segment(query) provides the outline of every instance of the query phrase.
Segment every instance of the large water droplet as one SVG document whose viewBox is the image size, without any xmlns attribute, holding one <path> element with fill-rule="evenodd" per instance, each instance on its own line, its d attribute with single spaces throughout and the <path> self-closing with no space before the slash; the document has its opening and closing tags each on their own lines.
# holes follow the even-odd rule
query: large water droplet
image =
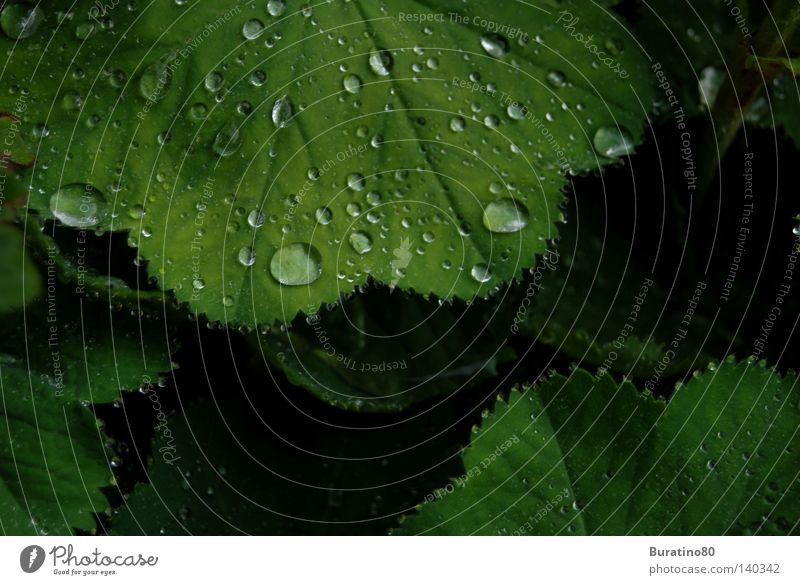
<svg viewBox="0 0 800 585">
<path fill-rule="evenodd" d="M 294 113 L 294 109 L 291 101 L 288 96 L 284 95 L 276 100 L 272 109 L 272 118 L 273 122 L 277 128 L 284 128 L 289 124 Z"/>
<path fill-rule="evenodd" d="M 321 255 L 315 247 L 304 243 L 294 243 L 280 248 L 273 256 L 270 263 L 270 274 L 281 284 L 288 286 L 308 285 L 319 279 L 322 273 Z"/>
<path fill-rule="evenodd" d="M 594 147 L 598 153 L 606 157 L 613 158 L 629 155 L 634 151 L 635 145 L 633 139 L 628 131 L 624 128 L 616 126 L 605 126 L 598 129 L 594 136 L 593 141 Z"/>
<path fill-rule="evenodd" d="M 360 231 L 356 231 L 350 234 L 349 241 L 350 245 L 357 254 L 362 255 L 366 254 L 373 249 L 373 242 L 371 237 L 367 233 Z"/>
<path fill-rule="evenodd" d="M 354 191 L 360 191 L 364 189 L 365 185 L 365 178 L 359 173 L 351 173 L 347 178 L 347 183 L 349 188 Z"/>
<path fill-rule="evenodd" d="M 527 225 L 529 220 L 529 213 L 527 208 L 522 203 L 511 198 L 504 198 L 488 204 L 483 213 L 483 224 L 490 231 L 496 233 L 511 233 L 519 231 Z"/>
<path fill-rule="evenodd" d="M 178 51 L 174 49 L 157 61 L 145 68 L 140 78 L 139 86 L 141 94 L 144 98 L 153 102 L 157 102 L 163 98 L 167 93 L 171 85 L 173 76 L 173 69 L 172 65 L 178 55 Z"/>
<path fill-rule="evenodd" d="M 213 149 L 216 154 L 222 157 L 227 157 L 232 155 L 238 151 L 242 144 L 241 135 L 239 129 L 234 121 L 231 121 L 221 127 L 215 138 L 213 144 Z"/>
<path fill-rule="evenodd" d="M 501 35 L 494 33 L 489 33 L 481 36 L 480 41 L 482 47 L 487 54 L 496 58 L 503 58 L 508 52 L 509 48 L 509 44 L 506 38 Z"/>
<path fill-rule="evenodd" d="M 263 213 L 257 210 L 252 210 L 248 215 L 247 221 L 250 226 L 254 228 L 259 228 L 263 226 L 265 222 L 265 217 Z"/>
<path fill-rule="evenodd" d="M 27 3 L 15 2 L 6 5 L 0 13 L 0 27 L 6 35 L 13 39 L 24 39 L 33 35 L 36 31 L 44 18 L 44 14 L 38 5 L 34 5 Z"/>
<path fill-rule="evenodd" d="M 82 184 L 72 184 L 63 187 L 54 193 L 50 198 L 49 207 L 54 216 L 63 224 L 71 227 L 86 228 L 97 226 L 104 219 L 108 212 L 107 203 L 102 193 L 90 185 Z"/>
<path fill-rule="evenodd" d="M 491 271 L 487 264 L 480 263 L 473 266 L 470 273 L 473 279 L 480 283 L 486 283 L 492 278 Z"/>
<path fill-rule="evenodd" d="M 370 67 L 377 75 L 384 76 L 388 76 L 393 68 L 394 62 L 392 55 L 388 50 L 382 49 L 377 49 L 370 52 L 369 63 Z"/>
</svg>

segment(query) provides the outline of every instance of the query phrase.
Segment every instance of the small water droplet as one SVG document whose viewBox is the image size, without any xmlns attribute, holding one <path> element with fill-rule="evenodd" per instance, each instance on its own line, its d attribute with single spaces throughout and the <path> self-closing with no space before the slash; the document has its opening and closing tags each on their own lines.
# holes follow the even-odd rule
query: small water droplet
<svg viewBox="0 0 800 585">
<path fill-rule="evenodd" d="M 333 215 L 332 211 L 327 207 L 320 207 L 315 211 L 315 216 L 319 224 L 324 225 L 328 225 L 332 221 Z"/>
<path fill-rule="evenodd" d="M 255 263 L 256 257 L 255 251 L 250 247 L 242 247 L 239 251 L 238 256 L 238 260 L 242 265 L 247 267 L 251 266 Z"/>
<path fill-rule="evenodd" d="M 232 155 L 238 151 L 242 144 L 242 141 L 239 129 L 234 121 L 230 121 L 219 130 L 213 142 L 213 149 L 216 154 L 222 157 L 227 157 Z"/>
<path fill-rule="evenodd" d="M 365 180 L 363 176 L 359 173 L 353 173 L 348 176 L 347 180 L 348 186 L 351 190 L 356 191 L 360 191 L 364 189 L 365 185 Z"/>
<path fill-rule="evenodd" d="M 380 76 L 387 76 L 390 74 L 394 64 L 394 60 L 390 52 L 384 49 L 377 49 L 370 52 L 369 65 L 373 72 Z"/>
<path fill-rule="evenodd" d="M 265 217 L 263 213 L 257 210 L 252 210 L 248 215 L 247 221 L 249 225 L 253 228 L 259 228 L 263 226 L 265 222 Z"/>
<path fill-rule="evenodd" d="M 315 247 L 304 243 L 293 243 L 285 246 L 276 251 L 270 262 L 270 273 L 279 283 L 288 286 L 306 285 L 315 282 L 322 274 L 322 268 L 321 255 Z"/>
<path fill-rule="evenodd" d="M 455 132 L 463 132 L 465 128 L 465 120 L 461 117 L 453 117 L 450 121 L 450 129 Z"/>
<path fill-rule="evenodd" d="M 286 4 L 285 0 L 269 0 L 267 3 L 267 10 L 270 15 L 274 17 L 280 16 L 284 12 L 286 8 Z"/>
<path fill-rule="evenodd" d="M 483 224 L 490 231 L 494 233 L 512 233 L 520 231 L 528 224 L 529 218 L 529 213 L 527 208 L 522 203 L 511 198 L 504 198 L 491 203 L 484 209 L 483 218 Z"/>
<path fill-rule="evenodd" d="M 360 231 L 356 231 L 350 234 L 349 241 L 350 245 L 357 254 L 362 255 L 366 254 L 373 249 L 373 242 L 371 237 L 367 233 Z"/>
<path fill-rule="evenodd" d="M 356 75 L 352 74 L 346 76 L 343 81 L 343 86 L 346 91 L 352 94 L 357 94 L 361 91 L 362 82 L 361 78 Z"/>
<path fill-rule="evenodd" d="M 256 19 L 251 19 L 244 23 L 242 29 L 242 33 L 245 39 L 250 40 L 254 40 L 263 34 L 264 30 L 264 24 L 260 20 Z"/>
<path fill-rule="evenodd" d="M 554 87 L 557 88 L 563 87 L 566 83 L 566 77 L 561 71 L 553 70 L 548 73 L 546 77 L 549 84 Z"/>
<path fill-rule="evenodd" d="M 224 84 L 224 77 L 219 71 L 214 71 L 207 74 L 204 80 L 204 85 L 208 91 L 215 92 L 220 90 Z"/>
<path fill-rule="evenodd" d="M 487 264 L 480 263 L 473 266 L 470 273 L 473 279 L 479 283 L 485 283 L 492 279 L 491 271 Z"/>
<path fill-rule="evenodd" d="M 272 121 L 277 128 L 284 128 L 289 124 L 294 113 L 294 109 L 291 101 L 288 96 L 284 95 L 276 100 L 272 109 Z"/>
<path fill-rule="evenodd" d="M 482 47 L 487 54 L 496 58 L 503 58 L 508 52 L 509 48 L 509 44 L 506 38 L 501 35 L 494 33 L 489 33 L 481 36 L 480 41 Z"/>
</svg>

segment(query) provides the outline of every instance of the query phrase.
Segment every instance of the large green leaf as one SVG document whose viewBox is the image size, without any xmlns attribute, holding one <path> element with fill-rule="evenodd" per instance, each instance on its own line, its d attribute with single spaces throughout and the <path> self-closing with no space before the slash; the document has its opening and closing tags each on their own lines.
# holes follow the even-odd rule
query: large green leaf
<svg viewBox="0 0 800 585">
<path fill-rule="evenodd" d="M 273 364 L 282 368 L 292 383 L 306 388 L 323 400 L 340 408 L 380 412 L 400 410 L 418 401 L 467 389 L 497 373 L 497 366 L 514 358 L 514 352 L 506 344 L 507 324 L 498 318 L 499 307 L 486 303 L 442 305 L 415 297 L 403 299 L 402 311 L 386 311 L 393 299 L 386 290 L 374 290 L 355 297 L 335 309 L 322 311 L 305 319 L 297 318 L 288 331 L 273 330 L 265 337 L 257 337 L 260 352 Z M 505 328 L 498 333 L 498 325 Z"/>
<path fill-rule="evenodd" d="M 65 401 L 80 400 L 96 403 L 107 403 L 118 399 L 120 390 L 133 390 L 154 380 L 162 373 L 170 371 L 171 338 L 163 323 L 150 317 L 132 315 L 130 310 L 116 310 L 101 302 L 71 297 L 71 289 L 48 281 L 48 292 L 43 300 L 27 307 L 24 314 L 20 312 L 5 317 L 0 327 L 0 352 L 15 356 L 32 371 L 36 371 L 55 393 Z"/>
<path fill-rule="evenodd" d="M 72 534 L 74 529 L 91 530 L 96 526 L 92 513 L 104 511 L 109 505 L 99 488 L 109 485 L 112 474 L 104 444 L 105 438 L 94 417 L 87 408 L 76 402 L 66 402 L 55 395 L 54 390 L 37 372 L 29 370 L 12 358 L 0 354 L 0 492 L 0 532 L 7 535 Z"/>
<path fill-rule="evenodd" d="M 629 383 L 616 384 L 608 374 L 596 378 L 579 369 L 566 378 L 557 375 L 537 388 L 512 392 L 508 402 L 501 400 L 473 436 L 472 444 L 464 454 L 466 476 L 430 495 L 418 514 L 407 518 L 400 532 L 435 534 L 781 534 L 797 531 L 800 508 L 797 476 L 799 415 L 796 376 L 781 377 L 773 370 L 748 362 L 727 362 L 680 387 L 667 405 L 637 390 Z"/>
<path fill-rule="evenodd" d="M 300 310 L 310 312 L 371 278 L 440 298 L 485 296 L 499 284 L 520 275 L 554 235 L 565 172 L 594 169 L 632 151 L 653 95 L 642 55 L 618 19 L 593 2 L 505 2 L 486 9 L 484 2 L 333 1 L 310 6 L 280 1 L 244 5 L 232 0 L 200 4 L 161 2 L 128 10 L 121 6 L 99 16 L 96 2 L 61 0 L 40 8 L 19 39 L 1 39 L 7 60 L 1 83 L 12 90 L 0 97 L 0 109 L 25 101 L 24 122 L 38 142 L 31 207 L 74 226 L 126 229 L 164 288 L 213 319 L 246 323 L 291 320 Z"/>
</svg>

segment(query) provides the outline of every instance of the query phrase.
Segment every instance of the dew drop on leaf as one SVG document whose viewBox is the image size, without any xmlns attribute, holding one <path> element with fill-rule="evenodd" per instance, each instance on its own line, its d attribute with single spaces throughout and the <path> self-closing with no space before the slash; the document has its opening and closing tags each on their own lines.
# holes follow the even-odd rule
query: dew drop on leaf
<svg viewBox="0 0 800 585">
<path fill-rule="evenodd" d="M 603 156 L 610 158 L 615 158 L 631 154 L 635 148 L 635 144 L 629 132 L 624 128 L 616 126 L 605 126 L 598 129 L 593 138 L 593 144 L 596 151 Z"/>
<path fill-rule="evenodd" d="M 270 262 L 270 272 L 274 279 L 283 285 L 290 286 L 307 285 L 319 279 L 322 274 L 322 265 L 320 252 L 313 246 L 303 243 L 294 243 L 285 246 L 276 251 Z"/>
<path fill-rule="evenodd" d="M 242 144 L 242 141 L 239 129 L 234 121 L 230 121 L 219 130 L 213 142 L 213 149 L 216 154 L 222 157 L 227 157 L 232 155 L 238 151 Z"/>
<path fill-rule="evenodd" d="M 528 225 L 529 218 L 529 214 L 528 210 L 524 204 L 511 198 L 505 198 L 493 202 L 486 206 L 483 215 L 483 225 L 490 231 L 494 233 L 513 233 L 521 230 Z"/>
<path fill-rule="evenodd" d="M 362 255 L 366 254 L 373 249 L 373 242 L 371 237 L 367 233 L 360 231 L 355 231 L 350 235 L 349 240 L 350 245 L 357 254 Z"/>
<path fill-rule="evenodd" d="M 477 282 L 482 283 L 486 283 L 492 278 L 491 271 L 487 264 L 481 263 L 473 266 L 470 273 L 473 279 Z"/>
<path fill-rule="evenodd" d="M 277 129 L 284 128 L 289 124 L 294 113 L 294 108 L 288 96 L 284 95 L 276 100 L 272 109 L 272 120 Z"/>
<path fill-rule="evenodd" d="M 6 5 L 0 13 L 0 27 L 7 36 L 13 39 L 26 39 L 34 34 L 43 20 L 44 15 L 39 6 L 20 2 L 14 2 Z"/>
<path fill-rule="evenodd" d="M 71 227 L 84 228 L 93 227 L 97 225 L 104 219 L 108 212 L 107 203 L 103 194 L 91 185 L 81 184 L 72 184 L 63 187 L 55 192 L 50 198 L 49 207 L 54 216 L 63 224 Z"/>
<path fill-rule="evenodd" d="M 482 47 L 487 54 L 496 58 L 502 58 L 508 53 L 509 47 L 507 39 L 501 35 L 494 33 L 489 33 L 481 36 L 480 41 Z"/>
<path fill-rule="evenodd" d="M 393 68 L 394 60 L 390 52 L 384 49 L 376 49 L 371 52 L 369 59 L 369 65 L 373 72 L 380 76 L 388 76 Z"/>
</svg>

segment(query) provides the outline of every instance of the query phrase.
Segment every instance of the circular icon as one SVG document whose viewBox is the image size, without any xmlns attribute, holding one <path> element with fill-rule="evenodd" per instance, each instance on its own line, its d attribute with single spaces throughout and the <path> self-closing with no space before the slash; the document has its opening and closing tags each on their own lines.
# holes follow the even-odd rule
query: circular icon
<svg viewBox="0 0 800 585">
<path fill-rule="evenodd" d="M 20 565 L 23 571 L 27 573 L 33 573 L 40 569 L 45 560 L 45 552 L 43 548 L 37 545 L 30 545 L 23 549 L 20 555 Z"/>
</svg>

